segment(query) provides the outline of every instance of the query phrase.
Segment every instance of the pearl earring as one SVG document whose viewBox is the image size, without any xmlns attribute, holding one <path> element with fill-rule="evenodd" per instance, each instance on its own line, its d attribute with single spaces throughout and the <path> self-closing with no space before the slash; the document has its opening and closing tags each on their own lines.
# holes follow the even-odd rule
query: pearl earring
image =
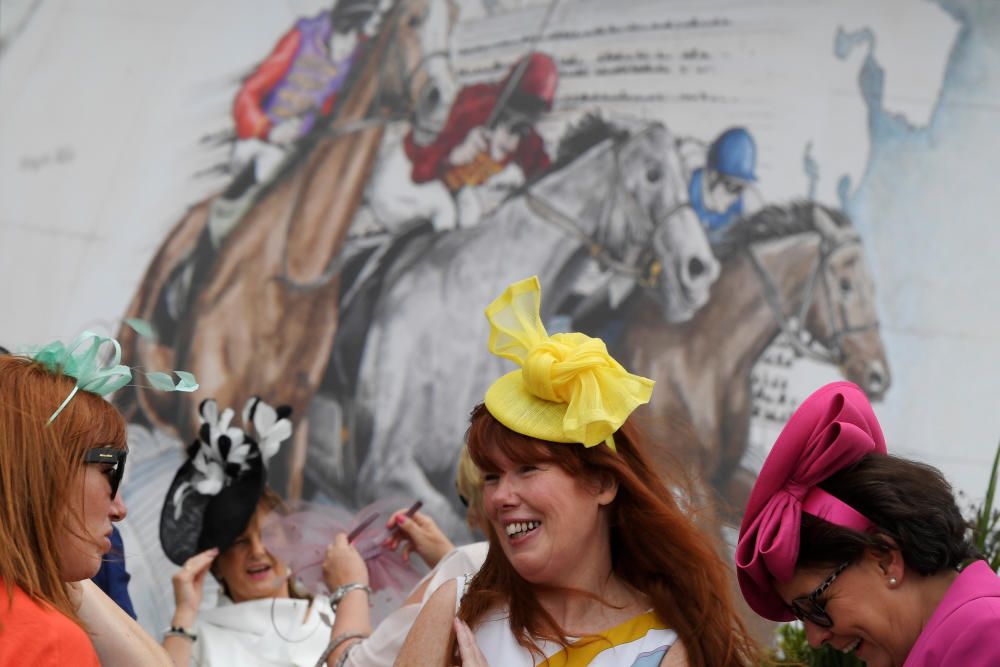
<svg viewBox="0 0 1000 667">
<path fill-rule="evenodd" d="M 890 577 L 888 581 L 888 584 L 892 587 L 893 587 L 897 585 L 897 579 L 894 577 Z"/>
</svg>

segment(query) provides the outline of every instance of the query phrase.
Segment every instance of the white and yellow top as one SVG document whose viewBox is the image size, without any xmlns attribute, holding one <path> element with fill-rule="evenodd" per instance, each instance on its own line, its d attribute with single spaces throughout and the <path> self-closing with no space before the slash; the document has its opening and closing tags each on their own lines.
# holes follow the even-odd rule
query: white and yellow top
<svg viewBox="0 0 1000 667">
<path fill-rule="evenodd" d="M 475 636 L 483 653 L 492 664 L 514 667 L 586 667 L 657 667 L 678 637 L 672 629 L 668 629 L 651 609 L 597 635 L 572 641 L 567 648 L 551 642 L 541 642 L 540 647 L 546 657 L 540 659 L 518 644 L 510 630 L 506 610 L 490 615 L 474 629 Z"/>
</svg>

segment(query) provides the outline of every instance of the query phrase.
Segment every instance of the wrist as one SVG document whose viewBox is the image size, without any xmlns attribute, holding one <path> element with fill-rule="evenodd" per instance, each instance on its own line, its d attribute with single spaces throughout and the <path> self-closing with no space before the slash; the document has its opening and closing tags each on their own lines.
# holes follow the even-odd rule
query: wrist
<svg viewBox="0 0 1000 667">
<path fill-rule="evenodd" d="M 330 605 L 335 614 L 339 604 L 349 596 L 356 597 L 360 597 L 360 593 L 365 593 L 366 596 L 370 596 L 372 592 L 367 583 L 360 583 L 356 582 L 341 585 L 337 587 L 331 592 L 330 599 Z"/>
<path fill-rule="evenodd" d="M 164 638 L 165 639 L 172 637 L 178 637 L 192 642 L 196 641 L 198 637 L 196 632 L 189 627 L 173 624 L 163 632 Z"/>
<path fill-rule="evenodd" d="M 197 618 L 197 610 L 177 610 L 171 620 L 171 626 L 176 626 L 190 628 L 193 626 Z"/>
</svg>

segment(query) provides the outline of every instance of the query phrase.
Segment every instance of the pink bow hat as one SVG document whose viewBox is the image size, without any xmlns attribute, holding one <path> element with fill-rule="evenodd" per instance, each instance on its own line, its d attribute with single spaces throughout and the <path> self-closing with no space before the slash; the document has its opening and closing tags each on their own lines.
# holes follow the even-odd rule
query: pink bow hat
<svg viewBox="0 0 1000 667">
<path fill-rule="evenodd" d="M 795 618 L 773 587 L 772 581 L 786 581 L 793 576 L 799 550 L 801 512 L 805 512 L 836 525 L 863 532 L 873 527 L 872 522 L 842 501 L 817 486 L 835 473 L 853 465 L 869 454 L 887 454 L 884 438 L 869 401 L 859 387 L 850 382 L 836 382 L 821 387 L 802 403 L 781 432 L 763 466 L 752 490 L 742 522 L 736 553 L 737 576 L 744 597 L 755 613 L 775 621 L 789 621 Z"/>
</svg>

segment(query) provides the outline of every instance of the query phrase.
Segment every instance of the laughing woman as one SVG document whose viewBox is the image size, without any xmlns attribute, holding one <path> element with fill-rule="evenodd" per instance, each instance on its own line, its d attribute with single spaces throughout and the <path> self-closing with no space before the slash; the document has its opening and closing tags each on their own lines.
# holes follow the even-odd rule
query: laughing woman
<svg viewBox="0 0 1000 667">
<path fill-rule="evenodd" d="M 309 667 L 325 660 L 332 664 L 346 648 L 340 644 L 368 631 L 368 571 L 361 556 L 340 534 L 328 548 L 323 566 L 324 582 L 334 592 L 331 598 L 297 593 L 289 583 L 288 567 L 264 548 L 260 527 L 267 514 L 280 508 L 282 499 L 265 486 L 267 460 L 276 452 L 281 441 L 292 435 L 287 413 L 252 398 L 243 411 L 244 430 L 231 426 L 232 410 L 219 412 L 214 401 L 204 401 L 200 408 L 202 423 L 197 440 L 188 451 L 189 459 L 178 471 L 168 491 L 161 517 L 161 542 L 168 557 L 182 568 L 172 578 L 175 598 L 175 613 L 163 643 L 177 666 L 217 667 L 221 665 Z M 218 606 L 200 613 L 204 581 L 210 572 L 220 584 L 223 593 Z M 356 633 L 333 635 L 339 625 L 331 617 L 346 609 Z"/>
<path fill-rule="evenodd" d="M 602 341 L 579 334 L 547 335 L 539 318 L 540 292 L 536 278 L 511 285 L 486 311 L 492 327 L 490 350 L 522 367 L 496 380 L 472 415 L 467 442 L 472 457 L 483 473 L 483 499 L 490 545 L 485 565 L 471 580 L 460 578 L 441 587 L 428 602 L 406 640 L 397 665 L 453 665 L 456 644 L 464 665 L 510 666 L 531 666 L 547 660 L 549 665 L 673 665 L 722 666 L 755 664 L 755 649 L 731 606 L 726 569 L 706 538 L 682 512 L 642 451 L 649 445 L 628 415 L 650 399 L 653 382 L 628 373 L 608 355 Z"/>
<path fill-rule="evenodd" d="M 852 383 L 836 382 L 819 389 L 796 410 L 768 455 L 750 496 L 742 524 L 736 558 L 740 587 L 750 607 L 763 617 L 777 621 L 801 620 L 811 646 L 829 645 L 844 652 L 853 652 L 872 667 L 994 667 L 1000 663 L 1000 579 L 974 549 L 951 489 L 939 471 L 925 465 L 888 455 L 881 428 L 864 393 Z"/>
</svg>

